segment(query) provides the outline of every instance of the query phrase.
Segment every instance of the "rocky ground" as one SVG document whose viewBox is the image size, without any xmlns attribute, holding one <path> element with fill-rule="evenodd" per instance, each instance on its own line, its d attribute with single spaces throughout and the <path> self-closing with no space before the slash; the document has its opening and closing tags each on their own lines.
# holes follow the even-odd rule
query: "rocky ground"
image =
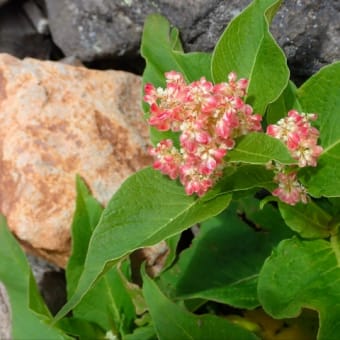
<svg viewBox="0 0 340 340">
<path fill-rule="evenodd" d="M 0 98 L 2 111 L 0 133 L 1 144 L 0 209 L 9 219 L 10 227 L 26 248 L 37 255 L 28 257 L 44 296 L 54 313 L 65 300 L 63 270 L 69 251 L 69 230 L 74 201 L 73 175 L 77 172 L 82 173 L 91 188 L 104 205 L 125 176 L 148 163 L 145 152 L 147 137 L 140 113 L 140 78 L 144 65 L 139 49 L 144 20 L 148 13 L 159 12 L 166 16 L 180 31 L 185 51 L 211 51 L 227 23 L 248 4 L 251 0 L 158 0 L 152 1 L 133 0 L 1 0 L 0 5 L 0 52 L 11 55 L 0 55 Z M 274 20 L 271 31 L 287 56 L 293 79 L 298 85 L 323 66 L 340 59 L 340 4 L 338 0 L 286 0 Z M 69 192 L 69 204 L 51 200 L 50 205 L 41 208 L 49 213 L 40 225 L 41 216 L 23 215 L 20 211 L 34 192 L 36 199 L 27 210 L 37 211 L 37 205 L 56 193 L 56 189 Z M 4 289 L 0 285 L 0 339 L 9 339 L 10 311 Z M 90 148 L 85 137 L 89 134 L 98 141 L 95 148 Z M 86 106 L 81 126 L 71 123 L 81 119 L 76 115 Z M 95 154 L 91 169 L 85 169 L 90 154 Z M 65 65 L 65 63 L 84 65 L 91 70 Z M 138 153 L 140 162 L 133 163 L 134 152 Z M 58 115 L 59 125 L 54 124 L 58 111 L 63 111 L 64 115 Z M 64 66 L 49 63 L 44 61 L 62 62 Z M 125 135 L 118 139 L 118 131 L 125 131 Z M 122 138 L 128 141 L 125 146 L 118 142 Z M 110 176 L 114 177 L 114 185 L 110 186 Z M 109 70 L 122 70 L 127 72 L 117 73 Z M 64 150 L 71 150 L 66 158 Z M 137 116 L 138 125 L 132 123 Z M 22 142 L 21 148 L 17 147 L 18 141 Z M 76 86 L 77 80 L 83 87 Z M 38 255 L 43 256 L 47 261 L 41 259 Z"/>
</svg>

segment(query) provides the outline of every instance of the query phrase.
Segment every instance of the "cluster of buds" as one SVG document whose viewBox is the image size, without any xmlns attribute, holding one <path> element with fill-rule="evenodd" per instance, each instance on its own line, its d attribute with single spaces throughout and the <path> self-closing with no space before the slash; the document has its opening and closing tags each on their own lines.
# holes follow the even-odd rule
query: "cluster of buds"
<svg viewBox="0 0 340 340">
<path fill-rule="evenodd" d="M 202 76 L 200 80 L 187 84 L 181 73 L 172 71 L 165 74 L 166 80 L 166 88 L 156 88 L 151 84 L 146 84 L 144 100 L 150 107 L 149 124 L 161 131 L 171 131 L 179 133 L 179 147 L 176 147 L 171 139 L 162 140 L 154 147 L 150 149 L 150 153 L 154 158 L 154 168 L 173 179 L 179 179 L 188 195 L 196 194 L 202 196 L 212 187 L 223 174 L 223 170 L 226 165 L 224 159 L 228 151 L 235 147 L 235 139 L 250 132 L 261 130 L 261 116 L 253 113 L 252 107 L 244 102 L 247 94 L 248 79 L 237 79 L 236 73 L 230 73 L 226 82 L 215 85 Z M 274 182 L 279 186 L 273 191 L 273 195 L 278 197 L 287 204 L 294 205 L 298 202 L 307 202 L 307 191 L 297 178 L 298 168 L 317 165 L 317 160 L 323 150 L 317 143 L 319 136 L 319 131 L 310 124 L 317 119 L 316 114 L 300 113 L 292 109 L 285 118 L 279 120 L 277 124 L 269 125 L 267 129 L 267 134 L 282 141 L 287 147 L 297 164 L 292 166 L 284 166 L 275 162 L 270 162 L 267 166 L 275 172 Z"/>
<path fill-rule="evenodd" d="M 287 117 L 279 120 L 276 125 L 269 125 L 267 128 L 267 134 L 282 141 L 286 145 L 292 156 L 298 163 L 298 167 L 317 166 L 317 160 L 323 150 L 321 146 L 317 145 L 317 141 L 319 137 L 319 131 L 315 128 L 311 126 L 311 121 L 317 120 L 317 115 L 309 113 L 300 113 L 295 110 L 288 111 Z M 307 203 L 307 191 L 297 179 L 297 170 L 270 162 L 269 168 L 273 169 L 275 173 L 274 182 L 278 183 L 278 187 L 273 191 L 273 195 L 278 197 L 287 204 L 294 205 L 299 202 Z"/>
<path fill-rule="evenodd" d="M 321 146 L 317 145 L 317 141 L 319 137 L 319 132 L 316 128 L 311 126 L 311 121 L 315 121 L 317 119 L 317 115 L 312 113 L 300 113 L 295 110 L 288 111 L 287 117 L 281 119 L 274 125 L 269 125 L 267 128 L 267 134 L 280 140 L 285 143 L 293 158 L 298 161 L 298 167 L 315 166 L 317 165 L 317 160 L 323 150 Z"/>
<path fill-rule="evenodd" d="M 275 174 L 273 181 L 278 184 L 278 187 L 272 191 L 272 195 L 278 197 L 282 201 L 290 205 L 294 205 L 299 202 L 306 203 L 308 202 L 308 197 L 306 188 L 300 183 L 297 177 L 297 170 L 293 167 L 289 167 L 272 161 L 267 164 L 267 169 L 273 170 Z"/>
<path fill-rule="evenodd" d="M 179 178 L 189 196 L 194 193 L 200 196 L 213 186 L 223 173 L 224 164 L 224 157 L 235 144 L 235 138 L 252 132 L 261 130 L 261 116 L 253 113 L 252 107 L 246 104 L 244 100 L 248 83 L 246 79 L 237 79 L 236 73 L 230 73 L 226 82 L 215 85 L 203 78 L 188 85 L 180 73 L 172 71 L 165 74 L 166 78 L 166 88 L 156 88 L 151 84 L 146 84 L 144 100 L 150 105 L 150 111 L 149 124 L 161 131 L 171 131 L 180 133 L 179 141 L 181 146 L 176 149 L 171 139 L 163 140 L 151 149 L 150 154 L 155 158 L 154 167 L 173 179 Z"/>
</svg>

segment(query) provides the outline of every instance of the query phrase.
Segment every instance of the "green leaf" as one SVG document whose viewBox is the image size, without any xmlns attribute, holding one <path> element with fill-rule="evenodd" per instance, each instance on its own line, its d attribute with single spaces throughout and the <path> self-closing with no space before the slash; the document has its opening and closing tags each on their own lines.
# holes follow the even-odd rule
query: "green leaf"
<svg viewBox="0 0 340 340">
<path fill-rule="evenodd" d="M 261 271 L 258 284 L 259 299 L 267 313 L 276 318 L 297 317 L 303 308 L 308 308 L 313 309 L 319 312 L 320 324 L 318 335 L 318 340 L 337 340 L 340 333 L 340 324 L 339 320 L 340 310 L 340 288 L 339 284 L 340 278 L 340 243 L 338 238 L 333 236 L 330 241 L 322 240 L 303 241 L 297 238 L 282 241 L 270 257 L 265 263 Z"/>
<path fill-rule="evenodd" d="M 211 81 L 210 62 L 211 64 L 211 54 L 198 52 L 188 53 L 184 53 L 180 42 L 178 30 L 175 28 L 170 29 L 170 25 L 167 19 L 158 14 L 153 14 L 148 16 L 145 22 L 141 45 L 141 53 L 146 62 L 146 66 L 143 75 L 143 84 L 150 83 L 157 87 L 164 87 L 166 86 L 164 73 L 172 70 L 181 72 L 188 83 L 199 79 L 204 76 Z M 150 128 L 152 144 L 156 144 L 161 140 L 171 138 L 176 144 L 178 139 L 177 134 L 172 132 L 161 132 L 154 128 Z M 148 105 L 144 103 L 143 108 L 148 115 Z"/>
<path fill-rule="evenodd" d="M 177 248 L 179 240 L 180 240 L 181 234 L 178 234 L 174 236 L 166 240 L 166 241 L 169 251 L 163 267 L 162 270 L 163 271 L 170 267 L 175 260 L 177 256 Z"/>
<path fill-rule="evenodd" d="M 160 290 L 154 281 L 144 274 L 143 292 L 149 307 L 150 312 L 159 340 L 168 340 L 179 339 L 183 340 L 188 339 L 192 340 L 221 339 L 235 340 L 258 339 L 254 334 L 232 323 L 225 319 L 211 315 L 194 315 L 183 309 L 168 299 Z"/>
<path fill-rule="evenodd" d="M 66 270 L 67 292 L 69 297 L 73 294 L 77 285 L 78 281 L 83 269 L 90 239 L 93 232 L 100 218 L 103 209 L 99 202 L 91 195 L 86 185 L 78 175 L 76 178 L 76 190 L 77 194 L 76 203 L 76 207 L 71 228 L 72 246 L 71 255 L 67 264 Z"/>
<path fill-rule="evenodd" d="M 279 140 L 267 135 L 263 133 L 253 132 L 241 138 L 237 143 L 234 149 L 228 152 L 227 157 L 228 161 L 233 162 L 239 162 L 251 164 L 261 164 L 266 165 L 270 160 L 275 160 L 283 164 L 291 164 L 296 162 L 291 156 L 286 146 Z"/>
<path fill-rule="evenodd" d="M 215 186 L 215 187 L 208 191 L 204 198 L 207 200 L 214 197 L 219 194 L 233 193 L 245 191 L 250 190 L 257 188 L 264 188 L 271 191 L 275 188 L 275 184 L 273 180 L 274 175 L 272 171 L 268 170 L 262 165 L 257 165 L 243 164 L 236 167 L 226 167 L 226 174 L 222 178 Z"/>
<path fill-rule="evenodd" d="M 180 72 L 184 75 L 185 79 L 189 82 L 200 79 L 203 76 L 210 80 L 211 79 L 210 66 L 211 55 L 207 53 L 196 52 L 190 53 L 184 53 L 179 40 L 178 30 L 176 28 L 170 29 L 170 25 L 167 19 L 158 14 L 152 14 L 147 17 L 144 26 L 141 45 L 141 53 L 146 62 L 146 67 L 143 74 L 143 82 L 149 82 L 156 86 L 164 86 L 165 82 L 164 73 L 173 70 Z"/>
<path fill-rule="evenodd" d="M 244 77 L 249 79 L 248 93 L 247 102 L 253 106 L 255 112 L 264 114 L 267 106 L 278 98 L 286 87 L 289 79 L 289 71 L 284 54 L 273 38 L 269 30 L 269 24 L 281 3 L 281 0 L 255 0 L 239 15 L 232 20 L 218 42 L 213 53 L 212 62 L 212 73 L 214 82 L 218 83 L 226 80 L 227 76 L 230 72 L 236 72 L 239 77 Z"/>
<path fill-rule="evenodd" d="M 117 265 L 106 272 L 85 295 L 77 306 L 73 309 L 73 315 L 80 319 L 95 323 L 105 330 L 111 330 L 118 336 L 130 333 L 134 327 L 134 321 L 136 317 L 135 308 L 131 297 L 124 283 L 120 274 L 117 269 Z M 126 271 L 128 263 L 125 262 L 121 265 L 125 266 L 125 271 Z"/>
<path fill-rule="evenodd" d="M 289 81 L 285 89 L 277 100 L 270 104 L 267 109 L 266 116 L 266 122 L 269 126 L 269 124 L 275 124 L 282 118 L 286 117 L 289 110 L 294 109 L 292 108 L 300 109 L 296 100 L 296 88 L 295 84 L 291 81 Z"/>
<path fill-rule="evenodd" d="M 135 318 L 135 313 L 134 306 L 118 272 L 115 266 L 106 273 L 84 297 L 81 303 L 77 305 L 72 314 L 77 318 L 98 324 L 105 330 L 114 329 L 117 334 L 129 332 Z M 83 270 L 90 240 L 93 232 L 100 219 L 103 209 L 93 196 L 92 197 L 84 182 L 77 176 L 76 182 L 77 194 L 76 209 L 73 220 L 72 229 L 72 252 L 67 266 L 66 273 L 68 292 L 69 298 L 74 293 Z"/>
<path fill-rule="evenodd" d="M 299 102 L 300 102 L 304 112 L 314 112 L 318 114 L 318 119 L 316 123 L 320 130 L 320 142 L 324 149 L 322 154 L 319 159 L 317 168 L 311 168 L 304 170 L 301 179 L 308 188 L 309 193 L 316 197 L 324 196 L 329 197 L 340 197 L 340 169 L 339 164 L 340 156 L 340 127 L 339 123 L 340 109 L 340 96 L 339 92 L 340 84 L 340 62 L 338 62 L 323 68 L 308 80 L 298 89 L 297 94 Z"/>
<path fill-rule="evenodd" d="M 8 229 L 4 217 L 0 215 L 0 279 L 6 287 L 11 304 L 12 334 L 13 339 L 71 339 L 57 327 L 51 325 L 52 321 L 52 317 L 47 307 L 43 301 L 25 256 L 18 243 Z"/>
<path fill-rule="evenodd" d="M 123 337 L 123 340 L 158 340 L 158 339 L 153 326 L 149 325 L 145 326 L 136 328 L 134 332 Z"/>
<path fill-rule="evenodd" d="M 77 339 L 82 340 L 100 339 L 104 339 L 105 334 L 100 327 L 95 324 L 92 324 L 85 320 L 79 319 L 73 317 L 69 317 L 63 319 L 58 322 L 58 326 L 63 329 L 66 333 L 71 335 Z"/>
<path fill-rule="evenodd" d="M 284 237 L 290 237 L 291 233 L 285 224 L 277 210 L 270 205 L 265 206 L 264 210 L 259 210 L 259 201 L 252 199 L 246 201 L 234 202 L 226 211 L 202 224 L 199 234 L 194 240 L 190 248 L 183 252 L 175 266 L 160 276 L 160 281 L 166 291 L 172 291 L 172 296 L 178 299 L 188 299 L 199 298 L 211 300 L 241 308 L 256 308 L 259 304 L 257 297 L 257 280 L 258 274 L 265 260 L 270 254 L 274 246 Z"/>
<path fill-rule="evenodd" d="M 278 203 L 280 212 L 287 225 L 293 230 L 299 233 L 302 237 L 307 238 L 326 238 L 330 236 L 329 222 L 331 222 L 332 218 L 329 214 L 319 207 L 315 202 L 312 201 L 307 204 L 300 203 L 294 206 L 288 205 L 281 202 Z"/>
<path fill-rule="evenodd" d="M 203 197 L 199 199 L 193 196 L 187 196 L 182 186 L 177 181 L 172 181 L 158 172 L 150 168 L 146 168 L 133 175 L 125 181 L 113 197 L 104 211 L 100 221 L 92 236 L 82 275 L 75 293 L 58 314 L 56 318 L 60 318 L 76 306 L 87 292 L 106 270 L 112 267 L 120 259 L 135 250 L 146 246 L 150 246 L 177 234 L 196 223 L 218 214 L 228 206 L 231 198 L 229 194 L 220 194 L 207 201 Z"/>
</svg>

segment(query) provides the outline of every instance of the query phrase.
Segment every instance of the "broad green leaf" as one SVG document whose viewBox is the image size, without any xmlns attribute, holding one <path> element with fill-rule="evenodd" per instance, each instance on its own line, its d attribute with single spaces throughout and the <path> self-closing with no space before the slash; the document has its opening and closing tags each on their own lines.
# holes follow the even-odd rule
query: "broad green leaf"
<svg viewBox="0 0 340 340">
<path fill-rule="evenodd" d="M 53 319 L 47 307 L 43 301 L 24 253 L 14 237 L 7 228 L 5 219 L 2 215 L 0 218 L 0 279 L 5 286 L 9 296 L 11 306 L 12 328 L 12 339 L 71 339 L 57 327 L 51 325 Z"/>
<path fill-rule="evenodd" d="M 174 70 L 182 73 L 188 83 L 199 79 L 204 75 L 209 81 L 211 78 L 210 67 L 211 59 L 211 55 L 207 53 L 193 52 L 195 53 L 184 53 L 179 38 L 179 34 L 176 28 L 170 29 L 170 25 L 167 19 L 158 14 L 153 14 L 148 16 L 145 22 L 141 45 L 141 53 L 146 62 L 146 66 L 143 75 L 143 84 L 150 83 L 157 87 L 165 87 L 165 72 Z M 176 133 L 168 132 L 161 132 L 154 128 L 151 128 L 151 141 L 155 144 L 164 139 L 170 138 L 176 143 L 178 138 Z M 148 115 L 148 105 L 144 103 L 143 108 Z"/>
<path fill-rule="evenodd" d="M 315 311 L 308 309 L 303 310 L 299 317 L 295 318 L 274 319 L 264 312 L 262 308 L 258 308 L 254 310 L 243 310 L 244 318 L 236 315 L 236 321 L 240 320 L 241 322 L 245 320 L 256 325 L 258 329 L 257 333 L 261 339 L 268 340 L 315 340 L 317 335 L 318 327 L 318 315 Z"/>
<path fill-rule="evenodd" d="M 276 186 L 273 180 L 274 175 L 272 171 L 268 170 L 262 165 L 258 165 L 242 164 L 242 165 L 233 167 L 229 167 L 226 169 L 226 173 L 218 183 L 205 195 L 205 199 L 207 200 L 214 197 L 219 194 L 243 192 L 257 188 L 264 188 L 270 191 L 272 191 Z"/>
<path fill-rule="evenodd" d="M 174 236 L 166 240 L 166 241 L 169 251 L 162 270 L 163 271 L 170 267 L 175 260 L 177 256 L 177 248 L 179 240 L 180 240 L 181 234 L 178 234 Z"/>
<path fill-rule="evenodd" d="M 241 138 L 237 143 L 234 149 L 228 152 L 227 157 L 228 161 L 233 162 L 239 162 L 251 164 L 261 164 L 266 165 L 270 160 L 275 160 L 283 164 L 291 164 L 296 162 L 291 156 L 286 146 L 279 140 L 267 135 L 263 133 L 253 132 Z"/>
<path fill-rule="evenodd" d="M 74 292 L 83 269 L 90 239 L 94 229 L 100 218 L 103 209 L 100 204 L 90 193 L 85 184 L 78 175 L 76 178 L 76 188 L 77 194 L 76 203 L 76 207 L 71 228 L 72 246 L 71 255 L 67 264 L 66 270 L 67 292 L 69 298 Z"/>
<path fill-rule="evenodd" d="M 259 298 L 266 312 L 276 318 L 297 317 L 303 308 L 308 308 L 316 310 L 319 314 L 320 324 L 318 335 L 318 340 L 338 340 L 340 332 L 340 306 L 338 302 L 340 299 L 340 243 L 337 237 L 333 236 L 330 241 L 322 240 L 314 240 L 304 241 L 297 238 L 282 241 L 277 248 L 264 264 L 259 277 L 258 288 Z"/>
<path fill-rule="evenodd" d="M 194 240 L 191 247 L 184 251 L 175 266 L 160 276 L 160 282 L 166 291 L 171 291 L 174 298 L 184 299 L 201 298 L 226 304 L 241 308 L 256 308 L 259 304 L 257 297 L 257 280 L 258 274 L 265 260 L 270 254 L 274 246 L 283 238 L 291 237 L 291 233 L 285 224 L 277 210 L 268 204 L 263 210 L 259 210 L 259 201 L 249 198 L 246 202 L 234 203 L 224 212 L 202 224 L 199 234 Z"/>
<path fill-rule="evenodd" d="M 282 118 L 286 117 L 289 110 L 294 108 L 299 109 L 298 104 L 296 100 L 296 88 L 295 84 L 291 81 L 289 81 L 285 89 L 277 100 L 270 104 L 267 109 L 266 116 L 266 121 L 267 125 L 271 124 L 275 124 Z"/>
<path fill-rule="evenodd" d="M 135 318 L 134 306 L 130 297 L 115 266 L 106 273 L 84 297 L 72 312 L 76 318 L 95 323 L 105 330 L 114 329 L 117 334 L 129 332 Z M 72 227 L 72 253 L 69 260 L 66 271 L 67 285 L 69 298 L 74 292 L 83 269 L 90 239 L 95 228 L 99 221 L 103 208 L 90 193 L 83 181 L 77 175 L 76 184 L 77 192 L 76 209 L 73 220 Z M 75 324 L 77 326 L 79 322 L 78 320 Z M 70 327 L 74 324 L 70 323 Z"/>
<path fill-rule="evenodd" d="M 156 86 L 164 86 L 165 82 L 164 73 L 173 70 L 180 72 L 184 75 L 185 79 L 189 82 L 200 79 L 203 76 L 210 80 L 211 79 L 210 68 L 211 55 L 207 53 L 196 52 L 190 53 L 184 53 L 179 40 L 178 30 L 176 28 L 170 29 L 170 25 L 167 19 L 158 14 L 153 14 L 148 16 L 145 22 L 141 45 L 141 53 L 146 62 L 146 67 L 143 74 L 143 83 L 149 82 Z"/>
<path fill-rule="evenodd" d="M 269 24 L 281 3 L 281 0 L 255 0 L 239 15 L 232 20 L 218 42 L 213 53 L 212 62 L 212 74 L 215 83 L 225 81 L 229 72 L 236 72 L 239 77 L 244 77 L 249 79 L 248 93 L 247 102 L 253 106 L 255 112 L 264 114 L 267 106 L 278 98 L 286 87 L 289 79 L 289 71 L 284 54 L 273 38 L 269 30 Z"/>
<path fill-rule="evenodd" d="M 294 206 L 288 205 L 281 202 L 278 203 L 280 212 L 287 225 L 293 230 L 299 233 L 302 237 L 307 238 L 326 238 L 330 236 L 329 224 L 332 218 L 329 214 L 318 206 L 315 202 L 312 201 L 307 204 L 300 203 Z"/>
<path fill-rule="evenodd" d="M 68 317 L 63 319 L 58 322 L 58 326 L 62 329 L 68 334 L 79 340 L 100 339 L 104 339 L 105 334 L 101 328 L 95 324 L 90 323 L 84 320 L 72 317 Z"/>
<path fill-rule="evenodd" d="M 104 211 L 100 221 L 92 236 L 83 272 L 75 293 L 58 314 L 57 318 L 61 317 L 77 305 L 86 293 L 103 274 L 123 257 L 135 250 L 146 246 L 150 246 L 179 233 L 194 224 L 216 215 L 227 207 L 231 198 L 229 194 L 221 194 L 207 200 L 186 195 L 182 186 L 177 182 L 169 179 L 151 168 L 145 168 L 127 179 L 113 197 Z"/>
<path fill-rule="evenodd" d="M 183 309 L 167 298 L 160 290 L 154 281 L 145 275 L 144 276 L 143 291 L 152 317 L 154 326 L 160 340 L 188 339 L 192 340 L 221 339 L 235 340 L 258 339 L 256 335 L 242 328 L 223 318 L 217 317 L 213 315 L 195 315 Z"/>
<path fill-rule="evenodd" d="M 123 340 L 158 340 L 154 327 L 150 325 L 145 326 L 136 328 L 134 332 L 123 337 Z"/>
<path fill-rule="evenodd" d="M 133 323 L 136 317 L 135 307 L 127 289 L 120 274 L 117 270 L 117 265 L 115 265 L 104 274 L 85 295 L 77 306 L 73 310 L 73 315 L 84 320 L 95 323 L 105 330 L 111 330 L 118 336 L 130 333 L 133 329 L 135 327 Z M 123 264 L 125 267 L 128 263 L 124 262 Z"/>
<path fill-rule="evenodd" d="M 308 188 L 309 193 L 316 197 L 324 196 L 331 197 L 340 197 L 340 169 L 339 164 L 340 156 L 340 127 L 339 123 L 340 111 L 340 95 L 339 91 L 340 85 L 340 62 L 338 62 L 323 68 L 308 80 L 298 89 L 297 94 L 300 103 L 304 112 L 314 112 L 318 114 L 318 119 L 315 123 L 320 128 L 320 142 L 324 149 L 322 154 L 319 159 L 317 168 L 309 168 L 304 171 L 304 175 L 300 178 Z"/>
<path fill-rule="evenodd" d="M 143 297 L 141 288 L 138 284 L 131 282 L 131 276 L 126 272 L 128 268 L 131 272 L 135 269 L 132 269 L 131 263 L 129 263 L 129 268 L 119 265 L 117 268 L 117 273 L 119 274 L 120 278 L 125 290 L 128 294 L 135 308 L 135 314 L 136 318 L 140 316 L 140 319 L 135 319 L 134 322 L 140 326 L 140 322 L 142 322 L 145 318 L 145 313 L 147 309 L 144 297 Z M 122 263 L 126 265 L 127 261 Z"/>
</svg>

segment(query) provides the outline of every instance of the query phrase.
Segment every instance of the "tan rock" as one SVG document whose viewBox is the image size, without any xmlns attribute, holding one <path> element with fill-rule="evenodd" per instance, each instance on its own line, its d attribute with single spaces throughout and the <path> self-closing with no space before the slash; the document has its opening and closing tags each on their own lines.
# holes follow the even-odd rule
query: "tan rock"
<svg viewBox="0 0 340 340">
<path fill-rule="evenodd" d="M 148 141 L 148 131 L 141 112 L 141 81 L 140 77 L 121 71 L 96 71 L 55 62 L 40 61 L 32 59 L 19 60 L 6 54 L 0 54 L 0 211 L 6 216 L 10 228 L 26 248 L 60 266 L 65 266 L 70 250 L 70 227 L 75 205 L 75 175 L 78 174 L 84 178 L 96 198 L 105 205 L 125 178 L 137 170 L 152 163 L 146 152 Z"/>
</svg>

